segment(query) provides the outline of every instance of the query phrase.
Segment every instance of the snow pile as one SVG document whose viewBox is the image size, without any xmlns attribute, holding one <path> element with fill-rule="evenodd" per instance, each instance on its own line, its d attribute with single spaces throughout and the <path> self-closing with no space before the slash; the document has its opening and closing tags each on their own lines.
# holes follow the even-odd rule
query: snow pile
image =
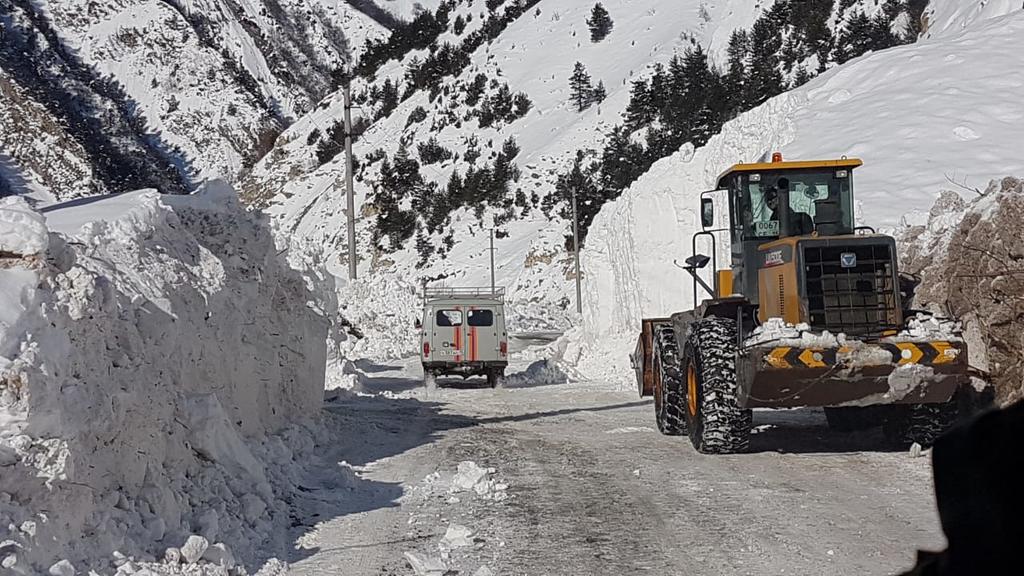
<svg viewBox="0 0 1024 576">
<path fill-rule="evenodd" d="M 770 318 L 769 320 L 756 328 L 744 343 L 745 346 L 752 346 L 769 344 L 783 346 L 810 348 L 831 348 L 840 346 L 846 343 L 846 335 L 841 333 L 834 335 L 826 330 L 820 333 L 812 332 L 808 324 L 802 323 L 794 325 L 779 318 Z"/>
<path fill-rule="evenodd" d="M 1013 170 L 1024 170 L 1024 159 L 1017 153 L 1018 118 L 1024 117 L 1024 102 L 1016 96 L 1024 87 L 1020 60 L 1013 55 L 1024 48 L 1024 11 L 987 20 L 960 34 L 871 54 L 824 74 L 796 90 L 778 96 L 729 123 L 699 151 L 688 146 L 656 164 L 616 201 L 605 206 L 595 220 L 582 255 L 584 270 L 584 325 L 568 345 L 566 360 L 574 359 L 582 373 L 629 378 L 628 352 L 632 351 L 642 317 L 664 317 L 693 306 L 692 280 L 672 263 L 690 256 L 692 234 L 698 230 L 699 193 L 714 186 L 718 174 L 735 162 L 756 160 L 777 149 L 790 159 L 859 156 L 867 164 L 857 172 L 858 220 L 874 225 L 896 225 L 900 216 L 933 202 L 935 191 L 948 187 L 948 178 L 968 185 Z M 719 266 L 725 265 L 727 250 L 719 246 Z"/>
<path fill-rule="evenodd" d="M 301 277 L 281 262 L 266 222 L 240 208 L 229 187 L 215 182 L 192 197 L 165 197 L 146 191 L 47 208 L 49 245 L 45 260 L 0 254 L 0 465 L 0 525 L 5 527 L 0 558 L 19 573 L 54 572 L 129 572 L 175 548 L 187 558 L 203 537 L 208 545 L 199 555 L 218 562 L 245 561 L 247 566 L 287 550 L 288 512 L 280 497 L 294 490 L 295 473 L 309 457 L 317 431 L 309 425 L 289 429 L 282 437 L 269 436 L 317 413 L 322 398 L 328 322 L 306 304 L 314 300 Z M 40 223 L 41 217 L 29 210 L 22 221 Z"/>
<path fill-rule="evenodd" d="M 382 360 L 403 358 L 416 353 L 420 342 L 420 334 L 414 322 L 422 316 L 422 296 L 418 287 L 398 275 L 390 275 L 374 280 L 362 280 L 342 285 L 338 292 L 338 308 L 359 332 L 359 338 L 349 340 L 345 350 L 348 357 Z"/>
<path fill-rule="evenodd" d="M 559 368 L 557 359 L 551 358 L 545 358 L 532 362 L 525 370 L 506 376 L 503 388 L 515 388 L 563 384 L 568 382 L 568 376 Z"/>
<path fill-rule="evenodd" d="M 48 244 L 48 232 L 43 217 L 32 209 L 24 198 L 16 196 L 0 198 L 0 253 L 23 256 L 34 255 L 44 252 Z"/>
<path fill-rule="evenodd" d="M 1020 223 L 1024 218 L 1024 181 L 1015 177 L 992 181 L 983 194 L 968 202 L 951 200 L 949 195 L 941 197 L 932 210 L 928 222 L 902 227 L 897 236 L 904 258 L 902 265 L 904 271 L 919 275 L 920 281 L 914 296 L 914 307 L 932 309 L 940 313 L 949 314 L 961 321 L 971 366 L 988 373 L 1001 400 L 1008 402 L 1024 396 L 1024 328 L 1018 311 L 1024 297 L 1024 281 L 1019 263 L 1024 257 L 1024 237 L 1020 233 Z"/>
</svg>

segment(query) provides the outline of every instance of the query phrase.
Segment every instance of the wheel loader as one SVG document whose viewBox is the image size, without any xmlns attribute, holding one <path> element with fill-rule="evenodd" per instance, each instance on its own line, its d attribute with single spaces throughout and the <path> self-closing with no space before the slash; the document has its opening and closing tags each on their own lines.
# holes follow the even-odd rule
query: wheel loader
<svg viewBox="0 0 1024 576">
<path fill-rule="evenodd" d="M 910 286 L 899 272 L 894 238 L 854 224 L 853 172 L 863 161 L 851 158 L 817 161 L 786 161 L 776 152 L 768 162 L 735 164 L 718 178 L 716 189 L 700 194 L 701 231 L 692 236 L 692 255 L 679 265 L 691 275 L 694 309 L 659 318 L 645 318 L 632 359 L 641 396 L 654 396 L 655 420 L 662 434 L 689 436 L 696 450 L 706 453 L 736 453 L 749 449 L 753 408 L 823 407 L 830 427 L 849 431 L 881 425 L 888 441 L 907 447 L 916 442 L 926 447 L 955 420 L 962 391 L 974 391 L 968 369 L 968 352 L 954 325 L 905 308 Z"/>
</svg>

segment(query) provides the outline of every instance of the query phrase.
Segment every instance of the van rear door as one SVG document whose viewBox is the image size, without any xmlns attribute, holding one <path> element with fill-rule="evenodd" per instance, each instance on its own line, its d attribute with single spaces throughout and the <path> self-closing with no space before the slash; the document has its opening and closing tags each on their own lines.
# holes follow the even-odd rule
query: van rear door
<svg viewBox="0 0 1024 576">
<path fill-rule="evenodd" d="M 500 358 L 501 326 L 498 310 L 494 307 L 484 306 L 471 306 L 467 312 L 466 321 L 468 331 L 467 348 L 467 360 L 472 361 L 494 361 Z"/>
<path fill-rule="evenodd" d="M 462 306 L 452 306 L 442 305 L 434 308 L 433 323 L 431 334 L 431 355 L 435 361 L 450 362 L 463 362 L 465 357 L 464 350 L 466 346 L 465 339 L 465 312 Z"/>
</svg>

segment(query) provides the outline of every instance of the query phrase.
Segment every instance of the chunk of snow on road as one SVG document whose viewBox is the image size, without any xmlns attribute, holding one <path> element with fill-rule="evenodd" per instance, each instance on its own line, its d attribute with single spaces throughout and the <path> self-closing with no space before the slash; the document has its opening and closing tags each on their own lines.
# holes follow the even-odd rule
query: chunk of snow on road
<svg viewBox="0 0 1024 576">
<path fill-rule="evenodd" d="M 443 576 L 447 570 L 445 563 L 440 558 L 432 557 L 422 554 L 414 552 L 405 552 L 404 556 L 416 576 Z"/>
<path fill-rule="evenodd" d="M 64 559 L 57 562 L 49 568 L 48 573 L 52 576 L 75 576 L 76 572 L 75 568 L 68 560 Z"/>
<path fill-rule="evenodd" d="M 448 527 L 438 546 L 443 549 L 451 549 L 469 546 L 473 544 L 472 536 L 473 532 L 468 528 L 459 524 L 452 523 Z"/>
<path fill-rule="evenodd" d="M 489 470 L 481 467 L 472 461 L 463 461 L 458 464 L 458 470 L 451 482 L 452 491 L 464 491 L 473 490 L 479 483 L 487 481 Z"/>
<path fill-rule="evenodd" d="M 653 428 L 647 427 L 627 426 L 629 427 L 621 427 L 608 430 L 605 431 L 606 434 L 617 434 L 640 433 L 654 432 L 655 430 Z"/>
</svg>

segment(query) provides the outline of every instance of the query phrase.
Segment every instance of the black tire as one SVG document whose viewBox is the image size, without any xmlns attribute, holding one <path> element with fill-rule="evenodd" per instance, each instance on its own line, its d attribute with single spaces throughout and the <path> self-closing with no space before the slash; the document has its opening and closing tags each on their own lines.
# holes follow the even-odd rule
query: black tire
<svg viewBox="0 0 1024 576">
<path fill-rule="evenodd" d="M 708 317 L 692 325 L 685 351 L 686 369 L 686 396 L 689 401 L 685 411 L 690 439 L 696 449 L 700 452 L 708 454 L 726 454 L 739 453 L 748 450 L 752 423 L 752 410 L 742 408 L 738 403 L 736 375 L 736 351 L 737 329 L 735 319 Z"/>
<path fill-rule="evenodd" d="M 824 409 L 827 422 L 830 429 L 840 432 L 851 432 L 865 430 L 878 426 L 881 422 L 876 413 L 860 407 L 826 407 Z"/>
<path fill-rule="evenodd" d="M 680 361 L 678 355 L 678 348 L 673 329 L 667 326 L 663 326 L 656 329 L 654 336 L 653 369 L 656 378 L 655 391 L 655 415 L 658 428 L 662 434 L 674 436 L 686 434 L 685 405 Z"/>
<path fill-rule="evenodd" d="M 883 426 L 883 431 L 889 444 L 898 449 L 908 449 L 914 442 L 925 448 L 931 447 L 939 437 L 955 425 L 959 415 L 958 399 L 954 398 L 948 402 L 935 404 L 916 404 L 898 407 Z"/>
<path fill-rule="evenodd" d="M 494 389 L 495 388 L 501 387 L 504 379 L 504 370 L 503 369 L 499 370 L 495 370 L 487 372 L 487 382 L 490 388 Z"/>
</svg>

